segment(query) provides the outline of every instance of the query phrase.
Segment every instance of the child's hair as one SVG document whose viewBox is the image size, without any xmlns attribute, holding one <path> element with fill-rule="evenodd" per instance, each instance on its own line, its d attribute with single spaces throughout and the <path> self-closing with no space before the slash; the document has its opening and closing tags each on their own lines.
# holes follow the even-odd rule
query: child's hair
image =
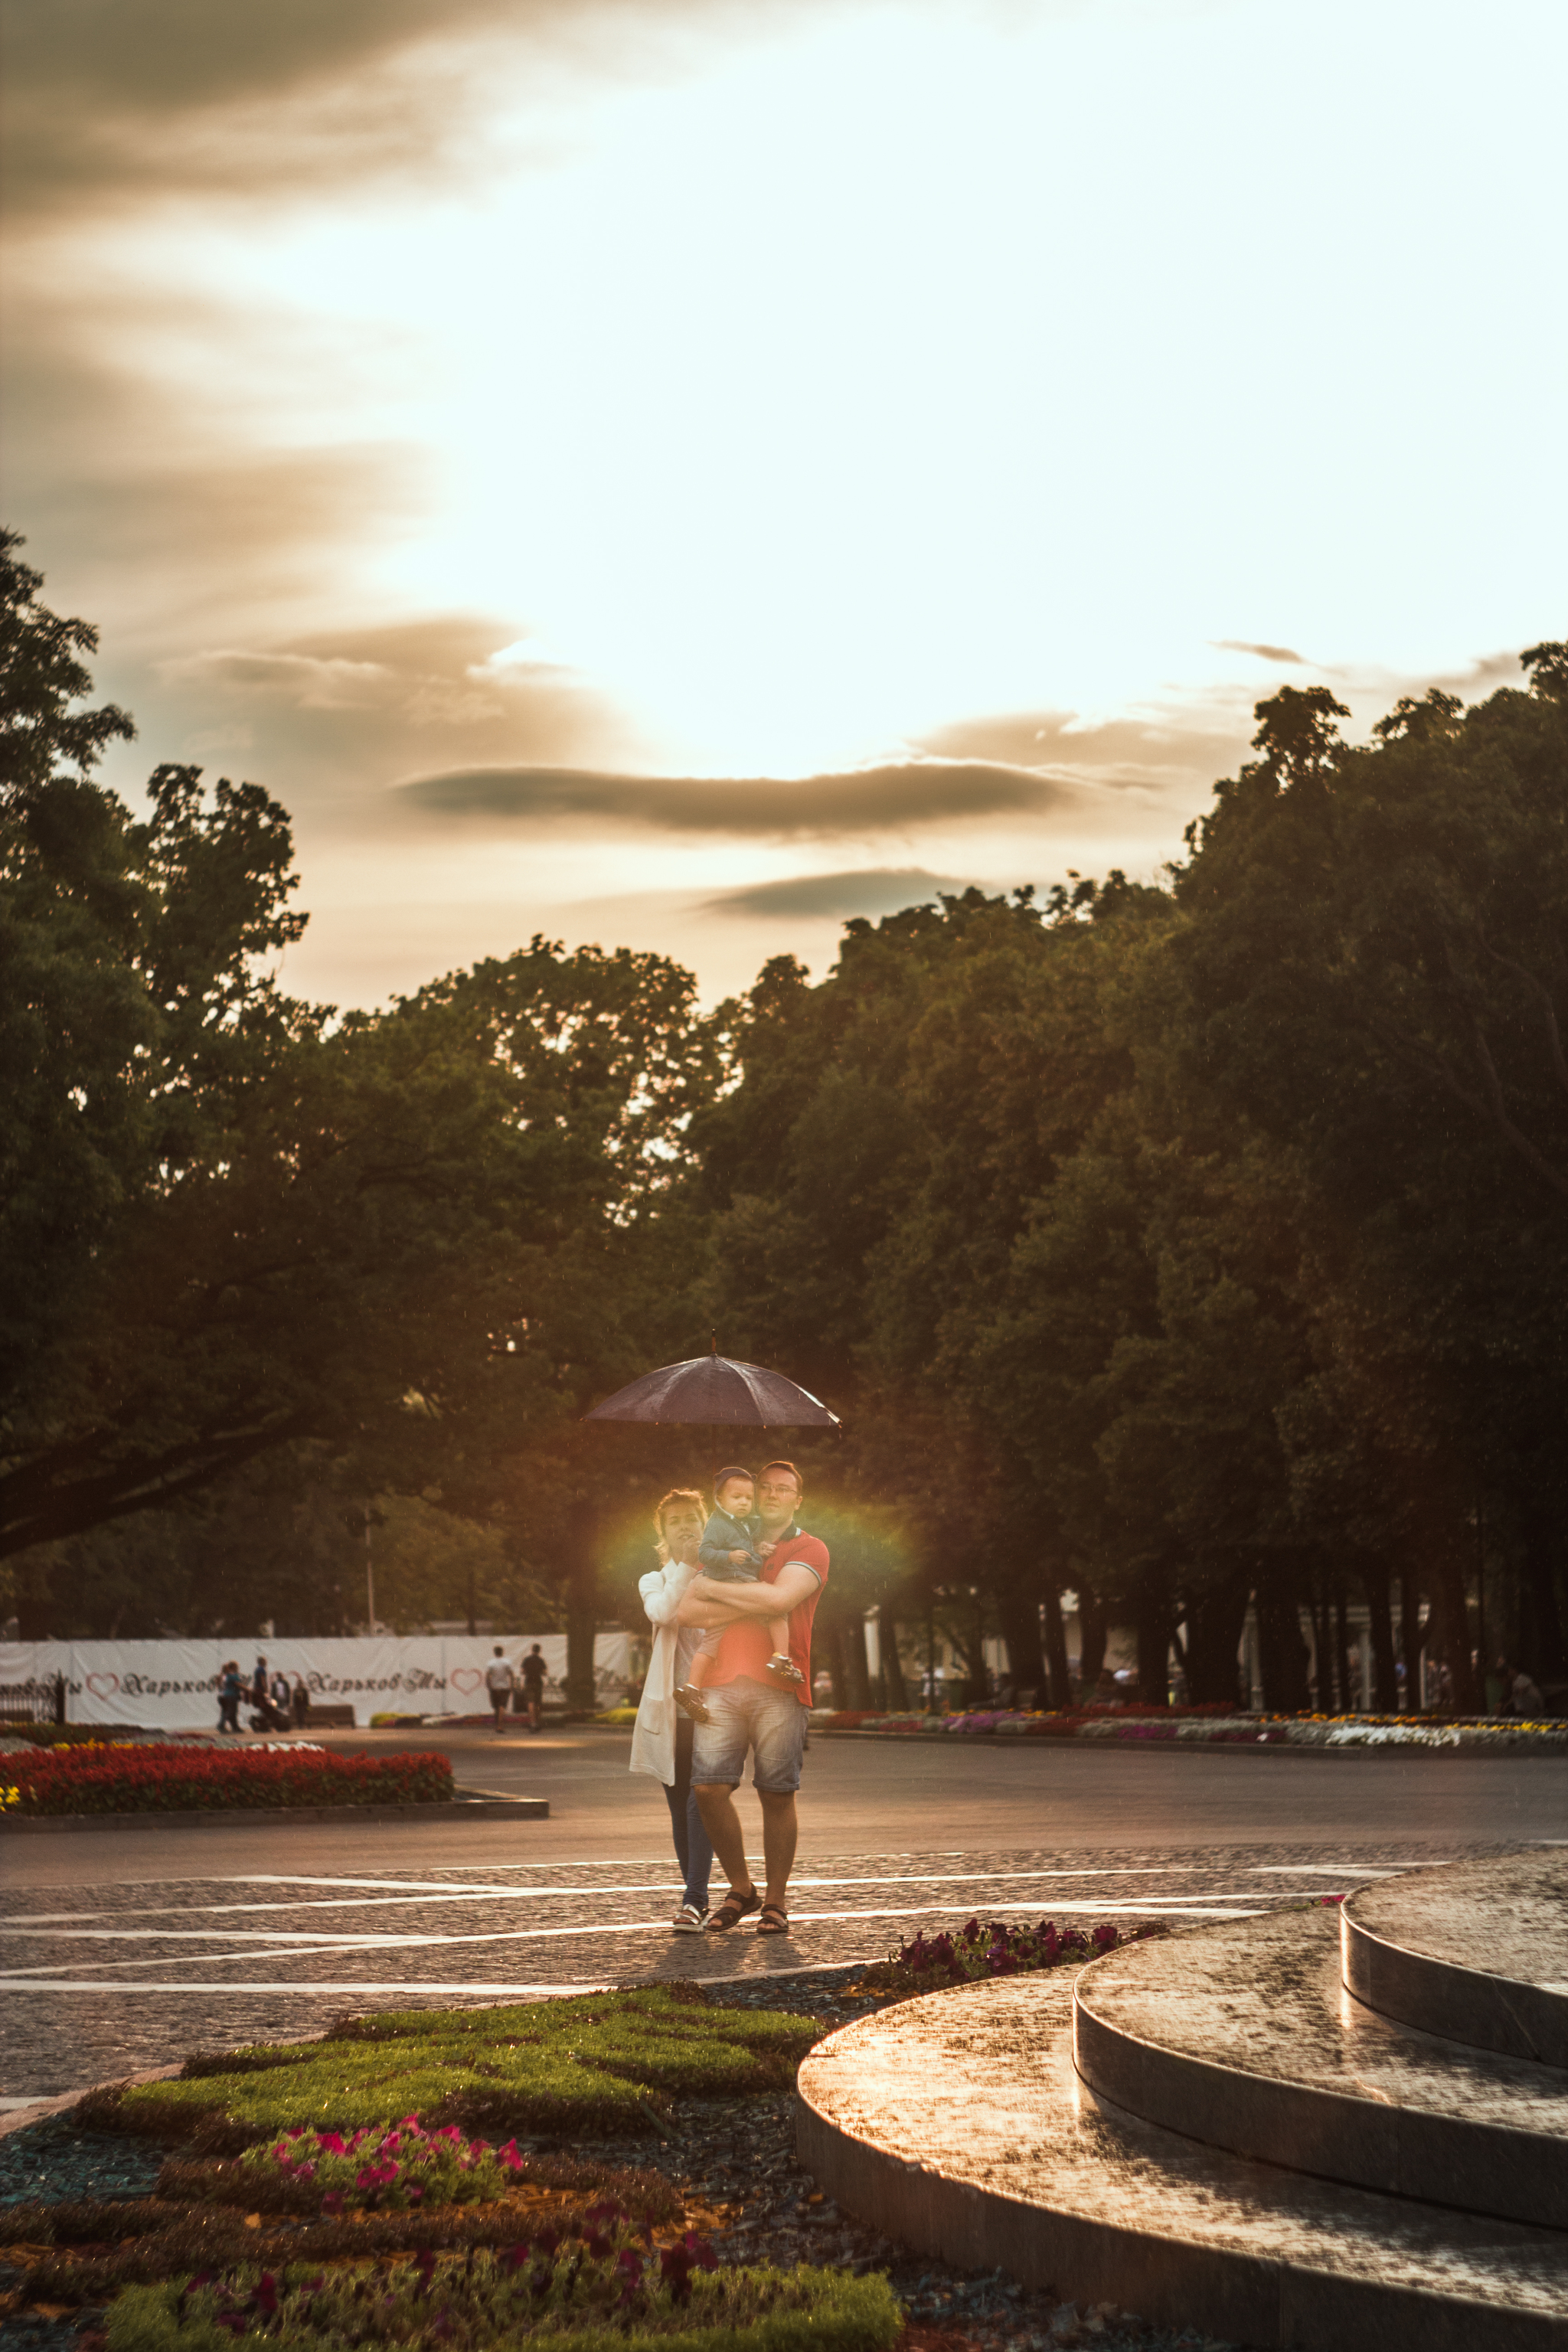
<svg viewBox="0 0 1568 2352">
<path fill-rule="evenodd" d="M 726 1485 L 734 1479 L 742 1479 L 755 1486 L 754 1474 L 749 1469 L 738 1465 L 731 1465 L 723 1467 L 715 1475 L 713 1485 L 713 1494 L 715 1504 Z"/>
<path fill-rule="evenodd" d="M 663 1496 L 656 1507 L 654 1520 L 657 1535 L 663 1539 L 665 1515 L 669 1507 L 681 1504 L 689 1504 L 695 1507 L 700 1515 L 706 1517 L 701 1495 L 696 1489 L 671 1489 Z"/>
</svg>

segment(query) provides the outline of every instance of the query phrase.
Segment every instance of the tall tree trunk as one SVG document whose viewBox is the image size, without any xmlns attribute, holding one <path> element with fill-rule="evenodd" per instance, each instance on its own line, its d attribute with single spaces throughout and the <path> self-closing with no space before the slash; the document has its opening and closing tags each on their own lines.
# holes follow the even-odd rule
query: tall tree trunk
<svg viewBox="0 0 1568 2352">
<path fill-rule="evenodd" d="M 848 1708 L 868 1713 L 872 1706 L 863 1613 L 851 1610 L 843 1620 L 844 1650 Z"/>
<path fill-rule="evenodd" d="M 1334 1661 L 1337 1708 L 1342 1713 L 1355 1712 L 1359 1706 L 1359 1695 L 1352 1687 L 1349 1661 L 1347 1600 L 1343 1577 L 1335 1575 L 1333 1592 L 1334 1634 Z"/>
<path fill-rule="evenodd" d="M 1422 1656 L 1425 1642 L 1420 1622 L 1420 1594 L 1414 1579 L 1408 1571 L 1402 1571 L 1399 1579 L 1400 1593 L 1400 1650 L 1405 1666 L 1404 1706 L 1406 1712 L 1416 1713 L 1422 1709 Z"/>
<path fill-rule="evenodd" d="M 1533 1507 L 1527 1502 L 1523 1516 L 1523 1543 L 1518 1575 L 1519 1622 L 1517 1664 L 1538 1681 L 1568 1675 L 1568 1632 L 1562 1589 L 1563 1533 L 1555 1512 Z"/>
<path fill-rule="evenodd" d="M 879 1644 L 881 1664 L 884 1703 L 889 1711 L 898 1712 L 907 1710 L 909 1700 L 899 1651 L 897 1623 L 891 1608 L 884 1602 L 879 1610 Z"/>
<path fill-rule="evenodd" d="M 1314 1570 L 1310 1591 L 1309 1611 L 1312 1632 L 1312 1652 L 1311 1682 L 1314 1707 L 1319 1713 L 1327 1714 L 1332 1710 L 1332 1695 L 1329 1603 L 1325 1581 L 1321 1570 Z"/>
<path fill-rule="evenodd" d="M 1397 1711 L 1397 1685 L 1395 1650 L 1391 1603 L 1391 1576 L 1381 1562 L 1363 1558 L 1358 1570 L 1368 1607 L 1373 1668 L 1373 1706 L 1375 1713 L 1386 1715 Z"/>
<path fill-rule="evenodd" d="M 1035 1591 L 1017 1577 L 1007 1577 L 999 1586 L 996 1598 L 1002 1633 L 1006 1644 L 1011 1678 L 1020 1690 L 1032 1689 L 1038 1695 L 1044 1692 L 1047 1683 L 1047 1667 L 1041 1646 L 1039 1608 Z"/>
<path fill-rule="evenodd" d="M 574 1522 L 574 1549 L 566 1586 L 567 1669 L 564 1696 L 569 1709 L 592 1710 L 595 1704 L 594 1657 L 597 1614 L 597 1516 L 591 1508 L 587 1496 L 580 1496 Z"/>
<path fill-rule="evenodd" d="M 846 1711 L 850 1707 L 842 1624 L 836 1617 L 829 1617 L 825 1624 L 819 1620 L 814 1622 L 814 1633 L 817 1644 L 824 1653 L 824 1660 L 829 1678 L 831 1704 L 837 1710 Z"/>
<path fill-rule="evenodd" d="M 1276 1713 L 1305 1712 L 1309 1696 L 1307 1676 L 1308 1649 L 1302 1639 L 1293 1578 L 1276 1567 L 1267 1580 L 1257 1587 L 1257 1609 L 1261 1674 L 1266 1708 Z"/>
<path fill-rule="evenodd" d="M 1472 1660 L 1468 1606 L 1463 1564 L 1458 1553 L 1450 1550 L 1439 1560 L 1434 1582 L 1431 1645 L 1435 1656 L 1448 1669 L 1452 1707 L 1460 1714 L 1475 1713 L 1478 1706 L 1477 1678 Z"/>
<path fill-rule="evenodd" d="M 1108 1625 L 1104 1606 L 1096 1591 L 1081 1579 L 1079 1587 L 1080 1638 L 1079 1697 L 1085 1704 L 1092 1699 L 1103 1669 L 1108 1638 Z"/>
<path fill-rule="evenodd" d="M 1169 1655 L 1172 1617 L 1169 1582 L 1163 1567 L 1147 1570 L 1140 1581 L 1136 1603 L 1135 1632 L 1137 1656 L 1138 1695 L 1142 1705 L 1162 1708 L 1169 1705 Z"/>
<path fill-rule="evenodd" d="M 1240 1683 L 1239 1647 L 1251 1585 L 1246 1573 L 1236 1573 L 1215 1587 L 1199 1587 L 1189 1593 L 1186 1607 L 1186 1666 L 1190 1701 L 1194 1704 L 1237 1704 Z"/>
<path fill-rule="evenodd" d="M 1049 1678 L 1048 1703 L 1052 1708 L 1066 1709 L 1072 1705 L 1072 1694 L 1059 1593 L 1056 1585 L 1047 1586 L 1042 1607 L 1044 1625 L 1044 1647 Z"/>
</svg>

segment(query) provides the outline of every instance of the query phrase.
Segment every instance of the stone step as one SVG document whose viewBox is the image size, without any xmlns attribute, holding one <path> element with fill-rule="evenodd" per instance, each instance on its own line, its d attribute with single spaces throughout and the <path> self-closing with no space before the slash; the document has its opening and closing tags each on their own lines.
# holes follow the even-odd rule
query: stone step
<svg viewBox="0 0 1568 2352">
<path fill-rule="evenodd" d="M 1196 1935 L 1127 1947 L 1085 1971 L 1077 1985 L 1073 2038 L 1078 2072 L 1099 2095 L 1148 2121 L 1249 2158 L 1386 2193 L 1547 2226 L 1568 2225 L 1568 2073 L 1428 2035 L 1394 2021 L 1347 1996 L 1341 1983 L 1338 1914 L 1316 1909 L 1227 1923 Z"/>
<path fill-rule="evenodd" d="M 1111 2301 L 1166 2327 L 1191 2326 L 1269 2352 L 1564 2352 L 1568 2345 L 1568 2232 L 1491 2219 L 1307 2176 L 1201 2143 L 1131 2116 L 1095 2094 L 1075 2071 L 1072 2045 L 1073 1983 L 1059 1971 L 986 1981 L 905 2003 L 847 2027 L 817 2045 L 801 2066 L 798 2146 L 802 2160 L 839 2203 L 892 2238 L 977 2270 L 999 2266 L 1028 2284 L 1084 2302 Z"/>
<path fill-rule="evenodd" d="M 1344 1904 L 1342 1917 L 1342 1983 L 1360 2001 L 1408 2025 L 1479 2047 L 1568 2070 L 1568 1849 L 1538 1851 L 1412 1873 L 1357 1893 Z"/>
</svg>

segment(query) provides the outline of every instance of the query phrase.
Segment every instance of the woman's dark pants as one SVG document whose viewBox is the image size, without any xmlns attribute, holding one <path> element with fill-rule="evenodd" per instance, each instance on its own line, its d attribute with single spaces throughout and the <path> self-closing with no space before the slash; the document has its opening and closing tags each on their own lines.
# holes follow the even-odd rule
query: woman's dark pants
<svg viewBox="0 0 1568 2352">
<path fill-rule="evenodd" d="M 676 1732 L 676 1777 L 673 1785 L 666 1786 L 665 1792 L 670 1811 L 675 1848 L 684 1881 L 683 1901 L 700 1913 L 709 1908 L 709 1883 L 714 1852 L 701 1820 L 691 1780 L 693 1724 L 683 1716 L 678 1723 Z"/>
</svg>

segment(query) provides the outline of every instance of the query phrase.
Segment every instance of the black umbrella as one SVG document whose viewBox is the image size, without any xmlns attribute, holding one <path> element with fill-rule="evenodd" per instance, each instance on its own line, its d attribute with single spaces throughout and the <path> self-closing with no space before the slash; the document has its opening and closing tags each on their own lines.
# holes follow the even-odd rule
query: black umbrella
<svg viewBox="0 0 1568 2352">
<path fill-rule="evenodd" d="M 838 1418 L 814 1396 L 783 1374 L 760 1366 L 719 1357 L 715 1352 L 654 1370 L 629 1383 L 584 1416 L 587 1420 L 661 1424 L 742 1425 L 753 1427 L 840 1426 Z"/>
</svg>

